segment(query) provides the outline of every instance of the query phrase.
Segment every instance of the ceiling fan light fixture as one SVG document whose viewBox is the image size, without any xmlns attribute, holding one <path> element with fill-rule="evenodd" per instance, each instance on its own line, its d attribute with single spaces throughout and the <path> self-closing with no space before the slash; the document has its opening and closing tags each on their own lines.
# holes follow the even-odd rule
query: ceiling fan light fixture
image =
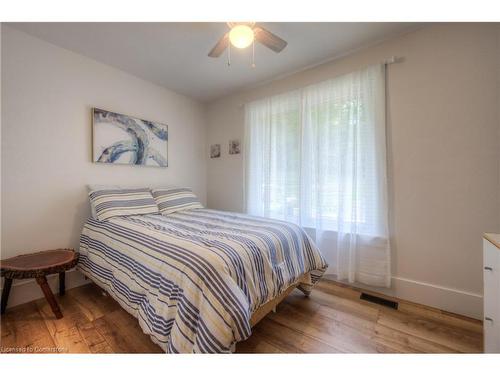
<svg viewBox="0 0 500 375">
<path fill-rule="evenodd" d="M 244 25 L 237 25 L 232 28 L 229 33 L 229 38 L 231 43 L 234 47 L 242 49 L 248 47 L 254 40 L 254 32 L 250 26 Z"/>
</svg>

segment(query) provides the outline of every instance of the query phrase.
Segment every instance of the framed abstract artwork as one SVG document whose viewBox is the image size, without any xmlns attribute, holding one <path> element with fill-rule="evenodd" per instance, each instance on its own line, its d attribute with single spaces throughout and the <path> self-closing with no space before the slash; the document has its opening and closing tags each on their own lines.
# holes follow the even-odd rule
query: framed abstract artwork
<svg viewBox="0 0 500 375">
<path fill-rule="evenodd" d="M 97 163 L 138 165 L 143 166 L 151 166 L 168 167 L 168 126 L 160 123 L 141 119 L 125 115 L 96 108 L 93 108 L 92 112 L 93 130 L 93 161 Z"/>
</svg>

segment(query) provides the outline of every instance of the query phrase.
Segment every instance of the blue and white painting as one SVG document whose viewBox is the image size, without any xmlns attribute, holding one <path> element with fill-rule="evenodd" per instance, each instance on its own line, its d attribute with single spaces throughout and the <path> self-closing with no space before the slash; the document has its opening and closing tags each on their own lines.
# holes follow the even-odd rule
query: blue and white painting
<svg viewBox="0 0 500 375">
<path fill-rule="evenodd" d="M 93 108 L 93 161 L 99 163 L 125 164 L 134 165 L 168 167 L 168 126 L 160 123 L 144 120 L 96 108 Z"/>
</svg>

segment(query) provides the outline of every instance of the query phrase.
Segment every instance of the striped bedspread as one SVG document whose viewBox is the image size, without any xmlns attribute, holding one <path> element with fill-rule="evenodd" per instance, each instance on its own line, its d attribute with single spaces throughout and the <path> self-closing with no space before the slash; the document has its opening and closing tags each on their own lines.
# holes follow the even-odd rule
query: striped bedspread
<svg viewBox="0 0 500 375">
<path fill-rule="evenodd" d="M 315 245 L 300 227 L 290 223 L 245 215 L 205 209 L 193 209 L 164 216 L 157 214 L 113 218 L 105 222 L 89 219 L 83 229 L 81 236 L 79 269 L 108 292 L 130 313 L 137 318 L 144 332 L 168 353 L 229 353 L 232 345 L 249 337 L 251 333 L 250 318 L 255 310 L 280 294 L 307 272 L 311 272 L 312 285 L 300 285 L 305 292 L 320 278 L 327 265 Z"/>
</svg>

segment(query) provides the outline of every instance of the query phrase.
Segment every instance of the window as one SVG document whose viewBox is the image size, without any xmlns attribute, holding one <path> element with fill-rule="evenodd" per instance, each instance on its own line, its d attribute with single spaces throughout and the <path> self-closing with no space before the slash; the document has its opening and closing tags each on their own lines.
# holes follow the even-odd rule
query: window
<svg viewBox="0 0 500 375">
<path fill-rule="evenodd" d="M 376 65 L 363 70 L 295 91 L 246 104 L 246 206 L 249 213 L 293 222 L 320 231 L 334 231 L 338 237 L 338 248 L 342 251 L 340 243 L 346 239 L 346 246 L 352 248 L 359 239 L 381 238 L 386 240 L 383 257 L 388 256 L 385 120 L 385 66 Z"/>
</svg>

